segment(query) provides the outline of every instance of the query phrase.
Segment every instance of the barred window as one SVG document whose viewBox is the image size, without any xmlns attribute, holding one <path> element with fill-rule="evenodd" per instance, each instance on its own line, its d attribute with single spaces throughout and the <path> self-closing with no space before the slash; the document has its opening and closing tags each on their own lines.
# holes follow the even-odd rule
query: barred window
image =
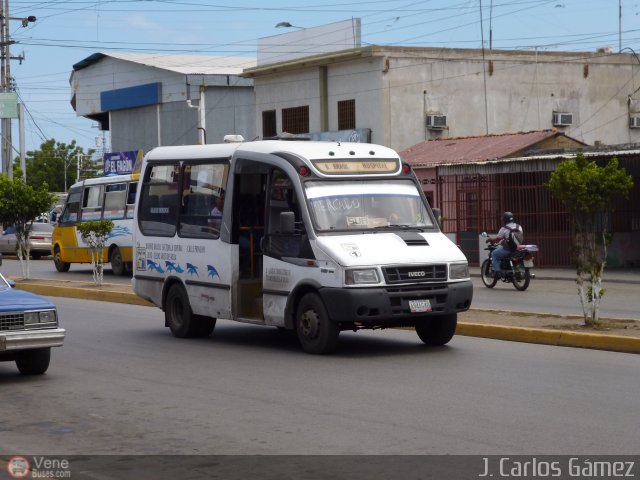
<svg viewBox="0 0 640 480">
<path fill-rule="evenodd" d="M 356 129 L 355 106 L 355 99 L 350 99 L 352 100 L 337 101 L 338 115 L 338 130 Z"/>
<path fill-rule="evenodd" d="M 301 106 L 292 108 L 282 109 L 282 128 L 283 132 L 295 134 L 308 133 L 309 131 L 309 106 Z"/>
<path fill-rule="evenodd" d="M 276 118 L 276 110 L 271 110 L 267 111 L 262 111 L 262 134 L 263 138 L 275 137 L 277 135 Z"/>
</svg>

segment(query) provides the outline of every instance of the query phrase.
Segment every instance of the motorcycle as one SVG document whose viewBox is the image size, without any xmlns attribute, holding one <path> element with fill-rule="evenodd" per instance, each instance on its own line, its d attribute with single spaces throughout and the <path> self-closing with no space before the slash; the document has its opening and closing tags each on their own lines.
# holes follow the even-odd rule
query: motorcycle
<svg viewBox="0 0 640 480">
<path fill-rule="evenodd" d="M 489 257 L 481 264 L 481 276 L 483 284 L 489 288 L 493 288 L 500 279 L 506 283 L 512 283 L 515 288 L 520 291 L 524 291 L 528 288 L 531 279 L 536 277 L 531 271 L 534 266 L 534 254 L 538 252 L 538 247 L 535 245 L 520 245 L 513 254 L 504 258 L 501 263 L 501 269 L 504 274 L 501 278 L 497 277 L 494 273 L 492 265 L 492 256 L 493 252 L 498 246 L 496 243 L 488 242 L 488 246 L 484 249 L 489 251 Z M 482 236 L 487 238 L 486 232 L 482 232 Z"/>
</svg>

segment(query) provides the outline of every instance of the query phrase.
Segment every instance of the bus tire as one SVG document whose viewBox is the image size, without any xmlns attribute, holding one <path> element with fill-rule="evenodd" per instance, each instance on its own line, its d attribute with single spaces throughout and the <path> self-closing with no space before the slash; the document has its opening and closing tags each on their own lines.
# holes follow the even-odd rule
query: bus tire
<svg viewBox="0 0 640 480">
<path fill-rule="evenodd" d="M 426 317 L 415 325 L 415 330 L 419 337 L 426 345 L 437 346 L 441 346 L 447 344 L 453 337 L 455 333 L 457 325 L 457 313 L 446 315 Z"/>
<path fill-rule="evenodd" d="M 68 272 L 70 268 L 71 263 L 64 262 L 61 260 L 61 256 L 60 249 L 57 245 L 54 250 L 53 260 L 54 262 L 55 267 L 58 272 Z"/>
<path fill-rule="evenodd" d="M 110 256 L 110 261 L 113 274 L 117 276 L 122 276 L 126 274 L 126 267 L 124 261 L 123 263 L 122 254 L 117 246 L 112 249 Z"/>
<path fill-rule="evenodd" d="M 200 321 L 201 317 L 194 315 L 190 306 L 189 300 L 185 290 L 180 284 L 175 284 L 170 287 L 167 295 L 165 305 L 165 320 L 174 336 L 181 338 L 191 338 L 200 336 L 204 336 L 205 332 L 209 335 L 213 329 L 213 326 L 210 331 L 200 325 L 207 323 Z"/>
<path fill-rule="evenodd" d="M 50 348 L 42 348 L 40 349 L 32 349 L 21 352 L 15 360 L 17 367 L 21 374 L 26 375 L 40 375 L 46 372 L 50 363 Z"/>
<path fill-rule="evenodd" d="M 308 293 L 303 296 L 298 304 L 296 311 L 295 327 L 299 342 L 305 352 L 315 354 L 324 354 L 333 352 L 336 348 L 340 331 L 338 325 L 330 319 L 325 306 L 320 297 L 315 293 Z"/>
</svg>

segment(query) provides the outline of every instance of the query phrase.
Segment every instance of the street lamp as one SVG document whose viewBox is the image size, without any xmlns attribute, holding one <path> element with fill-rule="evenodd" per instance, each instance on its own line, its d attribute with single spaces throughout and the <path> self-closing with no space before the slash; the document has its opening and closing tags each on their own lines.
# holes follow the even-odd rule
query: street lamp
<svg viewBox="0 0 640 480">
<path fill-rule="evenodd" d="M 275 25 L 275 28 L 291 28 L 304 29 L 304 27 L 301 27 L 293 25 L 289 22 L 285 21 L 281 22 L 280 22 Z"/>
</svg>

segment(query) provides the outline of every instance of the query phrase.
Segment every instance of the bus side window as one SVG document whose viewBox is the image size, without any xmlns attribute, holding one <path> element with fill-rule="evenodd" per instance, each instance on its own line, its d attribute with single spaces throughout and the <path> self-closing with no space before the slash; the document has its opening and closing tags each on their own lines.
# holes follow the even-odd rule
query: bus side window
<svg viewBox="0 0 640 480">
<path fill-rule="evenodd" d="M 128 192 L 126 210 L 126 218 L 133 218 L 134 214 L 136 196 L 138 183 L 133 181 L 128 184 Z"/>
<path fill-rule="evenodd" d="M 70 193 L 62 214 L 60 216 L 58 224 L 61 226 L 65 226 L 72 225 L 76 223 L 78 219 L 78 215 L 80 210 L 81 192 L 76 191 Z"/>
<path fill-rule="evenodd" d="M 143 235 L 173 237 L 176 232 L 176 217 L 178 206 L 178 189 L 179 165 L 175 164 L 149 165 L 141 187 L 138 224 Z"/>
<path fill-rule="evenodd" d="M 108 219 L 121 219 L 125 217 L 126 197 L 126 190 L 127 186 L 125 182 L 116 184 L 106 185 L 104 203 L 104 213 L 103 218 Z"/>
<path fill-rule="evenodd" d="M 265 253 L 276 258 L 285 257 L 304 257 L 311 256 L 307 247 L 308 240 L 300 214 L 299 203 L 292 183 L 285 173 L 279 170 L 274 170 L 271 177 L 269 203 L 268 233 L 265 244 Z M 281 216 L 282 212 L 293 212 L 295 221 L 295 228 L 293 233 L 283 233 L 281 227 Z"/>
<path fill-rule="evenodd" d="M 91 220 L 99 220 L 102 215 L 102 185 L 94 185 L 85 188 L 82 209 L 82 221 Z"/>
</svg>

